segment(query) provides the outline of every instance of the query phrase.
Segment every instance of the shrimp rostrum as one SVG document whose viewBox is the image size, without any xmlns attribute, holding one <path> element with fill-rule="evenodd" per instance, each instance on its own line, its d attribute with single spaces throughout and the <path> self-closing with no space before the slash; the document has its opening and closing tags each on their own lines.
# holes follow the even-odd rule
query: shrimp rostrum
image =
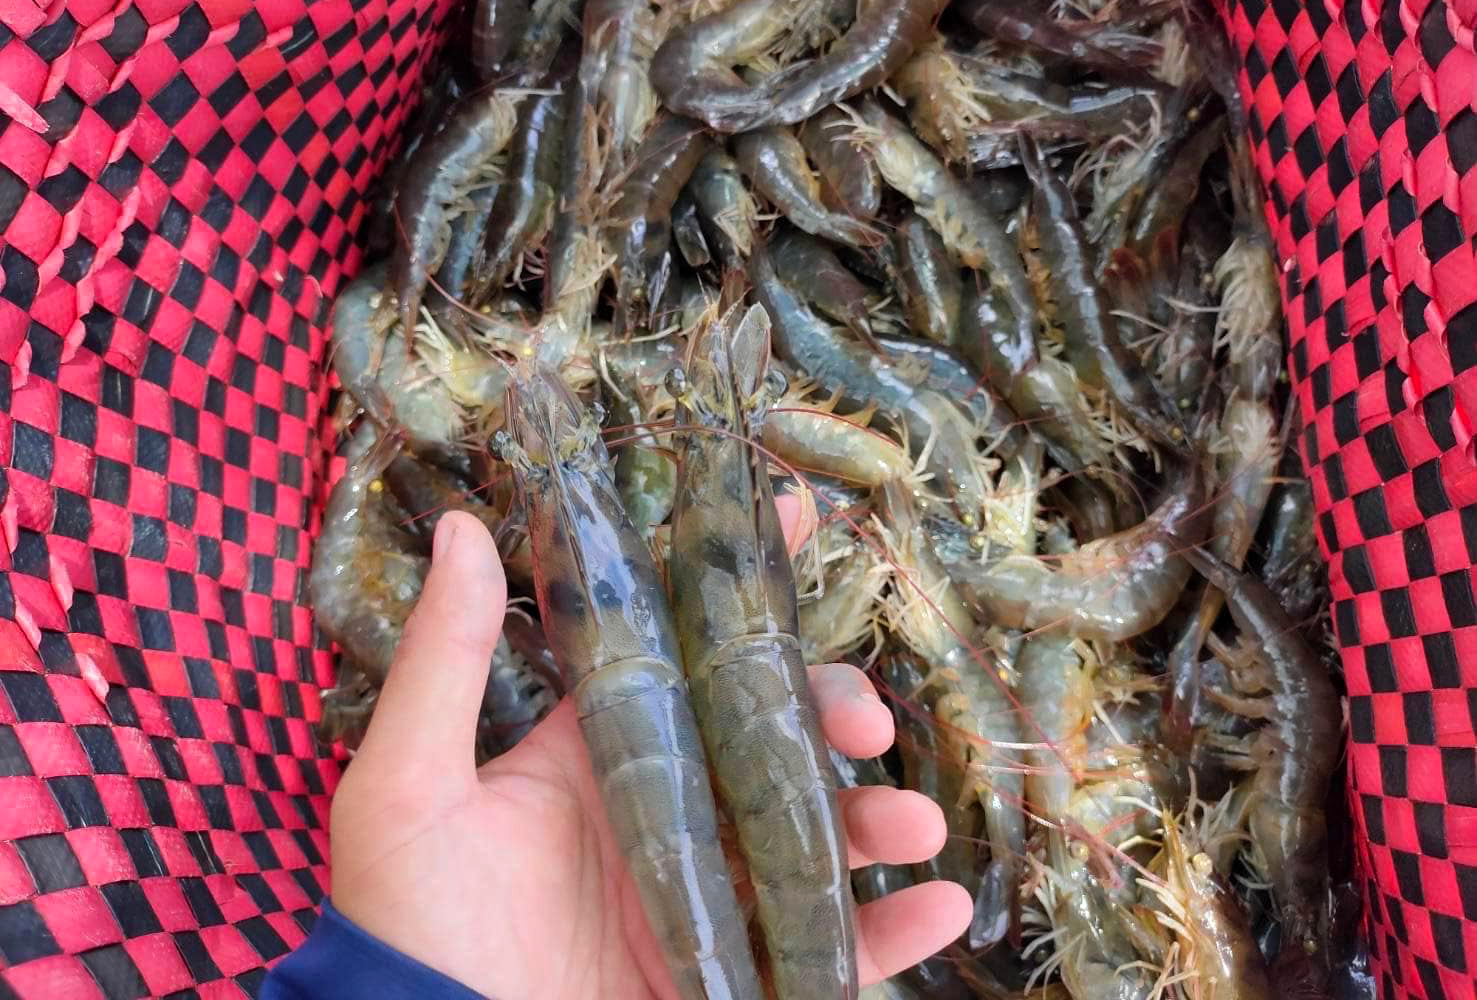
<svg viewBox="0 0 1477 1000">
<path fill-rule="evenodd" d="M 708 765 L 683 678 L 675 622 L 647 545 L 624 511 L 596 423 L 554 373 L 546 369 L 517 374 L 508 389 L 509 434 L 497 439 L 525 498 L 535 563 L 535 591 L 550 646 L 573 699 L 596 779 L 619 847 L 633 875 L 646 913 L 682 999 L 762 996 L 743 918 L 719 841 L 717 812 L 708 780 Z"/>
<path fill-rule="evenodd" d="M 668 377 L 678 405 L 678 425 L 700 428 L 679 435 L 680 466 L 669 563 L 680 642 L 695 708 L 722 796 L 734 817 L 741 848 L 749 866 L 776 991 L 780 999 L 856 998 L 858 982 L 853 906 L 835 777 L 810 694 L 800 644 L 795 584 L 765 462 L 747 442 L 760 429 L 768 399 L 783 391 L 783 379 L 765 378 L 770 324 L 762 307 L 735 308 L 696 336 L 687 367 Z"/>
</svg>

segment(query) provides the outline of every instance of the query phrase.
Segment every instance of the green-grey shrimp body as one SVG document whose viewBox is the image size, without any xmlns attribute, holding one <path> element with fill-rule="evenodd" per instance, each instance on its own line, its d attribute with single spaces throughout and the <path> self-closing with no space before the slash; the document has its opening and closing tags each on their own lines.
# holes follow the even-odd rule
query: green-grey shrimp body
<svg viewBox="0 0 1477 1000">
<path fill-rule="evenodd" d="M 609 459 L 595 424 L 556 375 L 546 369 L 521 375 L 510 384 L 508 406 L 512 440 L 503 442 L 526 502 L 535 561 L 535 590 L 550 647 L 564 674 L 613 830 L 679 993 L 684 1000 L 751 1000 L 762 996 L 745 926 L 719 840 L 717 811 L 708 781 L 708 766 L 681 670 L 676 630 L 661 579 L 647 546 L 626 515 L 611 475 Z"/>
<path fill-rule="evenodd" d="M 762 425 L 765 363 L 770 325 L 762 308 L 753 307 L 739 319 L 737 306 L 696 338 L 686 376 L 673 378 L 679 425 L 705 427 L 679 436 L 680 469 L 669 568 L 683 656 L 696 710 L 722 797 L 734 817 L 741 848 L 749 864 L 776 992 L 780 1000 L 854 1000 L 859 990 L 853 902 L 835 781 L 801 655 L 795 585 L 765 461 L 747 442 Z"/>
</svg>

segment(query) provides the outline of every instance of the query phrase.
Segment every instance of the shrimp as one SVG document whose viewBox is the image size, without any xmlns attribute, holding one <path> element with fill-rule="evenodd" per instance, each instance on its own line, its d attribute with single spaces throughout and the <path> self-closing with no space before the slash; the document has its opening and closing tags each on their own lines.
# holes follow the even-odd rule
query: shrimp
<svg viewBox="0 0 1477 1000">
<path fill-rule="evenodd" d="M 651 128 L 636 154 L 636 160 L 623 186 L 615 212 L 615 221 L 624 232 L 615 239 L 620 248 L 618 266 L 618 318 L 623 330 L 642 328 L 648 323 L 651 308 L 662 299 L 670 273 L 671 209 L 680 191 L 710 146 L 704 132 L 693 122 L 668 115 Z"/>
<path fill-rule="evenodd" d="M 792 64 L 812 50 L 826 48 L 842 35 L 855 18 L 857 5 L 856 0 L 801 0 L 791 6 L 791 23 L 785 37 L 766 54 L 781 66 Z"/>
<path fill-rule="evenodd" d="M 804 370 L 824 386 L 828 384 L 854 399 L 875 401 L 880 407 L 897 413 L 908 430 L 911 447 L 937 482 L 955 498 L 964 517 L 973 517 L 985 499 L 985 471 L 974 444 L 975 431 L 968 417 L 950 400 L 931 390 L 918 388 L 899 379 L 892 367 L 862 346 L 847 343 L 777 276 L 766 250 L 760 246 L 750 259 L 750 272 L 756 295 L 773 319 L 774 348 L 780 357 Z"/>
<path fill-rule="evenodd" d="M 593 355 L 589 344 L 595 307 L 610 260 L 592 231 L 584 227 L 576 227 L 566 260 L 570 270 L 565 287 L 532 324 L 518 314 L 480 313 L 468 317 L 467 321 L 488 348 L 498 348 L 521 359 L 558 370 L 572 382 L 584 385 L 593 380 Z M 506 366 L 499 362 L 501 379 L 506 377 Z"/>
<path fill-rule="evenodd" d="M 1163 92 L 1154 86 L 1106 86 L 1092 82 L 1064 88 L 1045 82 L 1035 74 L 1017 73 L 973 58 L 960 64 L 970 79 L 975 99 L 993 114 L 993 121 L 966 135 L 963 167 L 973 171 L 1017 166 L 1021 161 L 1017 132 L 1027 132 L 1052 153 L 1066 147 L 1144 131 L 1154 121 Z"/>
<path fill-rule="evenodd" d="M 859 546 L 845 556 L 838 569 L 828 575 L 825 592 L 820 598 L 801 605 L 799 611 L 802 652 L 807 662 L 823 663 L 835 661 L 871 638 L 880 641 L 876 612 L 888 575 L 880 571 L 870 550 Z"/>
<path fill-rule="evenodd" d="M 441 314 L 458 308 L 475 285 L 474 277 L 482 262 L 484 244 L 493 207 L 499 192 L 498 183 L 487 183 L 472 188 L 466 195 L 467 209 L 449 222 L 447 247 L 440 266 L 434 276 L 428 307 L 433 313 Z"/>
<path fill-rule="evenodd" d="M 804 147 L 790 129 L 770 127 L 741 134 L 734 141 L 738 163 L 758 192 L 768 198 L 791 223 L 801 230 L 833 241 L 855 246 L 873 245 L 881 241 L 881 235 L 870 225 L 829 209 L 821 201 L 821 187 L 806 158 Z"/>
<path fill-rule="evenodd" d="M 372 685 L 358 666 L 347 656 L 340 653 L 335 686 L 320 693 L 321 714 L 313 730 L 318 740 L 325 745 L 341 743 L 352 752 L 358 748 L 368 727 L 380 690 Z"/>
<path fill-rule="evenodd" d="M 1220 254 L 1221 234 L 1206 220 L 1192 216 L 1186 223 L 1182 245 L 1179 249 L 1179 272 L 1173 288 L 1144 281 L 1136 287 L 1127 287 L 1122 283 L 1112 291 L 1121 313 L 1147 306 L 1156 313 L 1155 319 L 1168 327 L 1167 333 L 1156 343 L 1156 375 L 1168 398 L 1187 416 L 1208 397 L 1205 391 L 1213 363 L 1218 313 L 1206 278 Z M 1161 308 L 1155 311 L 1149 301 L 1156 295 L 1163 295 Z"/>
<path fill-rule="evenodd" d="M 1245 144 L 1238 144 L 1232 159 L 1237 216 L 1240 233 L 1215 266 L 1213 274 L 1223 297 L 1216 319 L 1216 347 L 1226 347 L 1226 371 L 1232 394 L 1222 416 L 1217 450 L 1226 491 L 1217 505 L 1210 552 L 1237 569 L 1241 568 L 1268 501 L 1281 450 L 1273 398 L 1282 364 L 1281 310 L 1276 274 L 1264 238 L 1258 239 L 1257 193 L 1246 190 L 1254 184 Z M 1200 648 L 1221 609 L 1221 595 L 1212 589 L 1202 600 L 1200 610 L 1171 651 L 1166 667 L 1172 682 L 1168 721 L 1175 748 L 1183 753 L 1190 742 L 1189 719 L 1199 692 L 1198 667 Z"/>
<path fill-rule="evenodd" d="M 402 436 L 411 449 L 455 468 L 465 466 L 465 459 L 455 446 L 466 424 L 466 414 L 446 385 L 426 372 L 422 363 L 406 350 L 403 332 L 383 306 L 389 297 L 383 289 L 388 267 L 383 262 L 365 270 L 341 292 L 334 304 L 331 334 L 333 368 L 347 392 L 382 431 Z"/>
<path fill-rule="evenodd" d="M 1024 133 L 1020 138 L 1026 169 L 1034 184 L 1034 215 L 1058 316 L 1064 331 L 1067 356 L 1083 383 L 1101 389 L 1133 419 L 1138 429 L 1177 453 L 1183 447 L 1185 435 L 1178 423 L 1178 414 L 1162 399 L 1157 386 L 1144 370 L 1141 362 L 1119 337 L 1117 323 L 1094 272 L 1072 194 L 1063 179 L 1056 174 L 1035 142 Z"/>
<path fill-rule="evenodd" d="M 314 547 L 308 581 L 308 592 L 318 626 L 336 642 L 375 688 L 383 685 L 404 625 L 419 596 L 430 561 L 411 551 L 412 541 L 385 504 L 381 476 L 401 447 L 396 437 L 378 437 L 373 425 L 365 424 L 354 434 L 349 446 L 347 470 L 332 491 L 324 511 L 323 528 Z"/>
<path fill-rule="evenodd" d="M 908 103 L 910 120 L 922 138 L 950 163 L 960 163 L 968 158 L 970 137 L 994 120 L 1002 109 L 997 106 L 1004 95 L 977 87 L 972 75 L 964 66 L 966 55 L 948 49 L 942 36 L 935 32 L 932 38 L 917 50 L 889 81 L 889 87 Z M 1021 108 L 1012 118 L 1028 119 L 1039 112 L 1036 107 Z M 1037 81 L 1036 87 L 1060 88 Z"/>
<path fill-rule="evenodd" d="M 623 173 L 627 158 L 656 114 L 658 99 L 648 80 L 648 67 L 653 54 L 656 19 L 646 0 L 586 0 L 583 22 L 584 48 L 581 84 L 602 125 L 610 131 L 603 144 L 608 151 L 604 165 L 603 178 L 617 178 Z"/>
<path fill-rule="evenodd" d="M 841 262 L 825 243 L 799 232 L 788 230 L 772 238 L 769 244 L 775 267 L 780 273 L 794 276 L 791 283 L 802 288 L 813 305 L 829 317 L 843 324 L 860 338 L 876 349 L 867 302 L 875 297 Z"/>
<path fill-rule="evenodd" d="M 1103 269 L 1109 261 L 1110 251 L 1124 245 L 1129 226 L 1153 183 L 1203 118 L 1200 95 L 1187 88 L 1172 91 L 1160 114 L 1150 120 L 1150 138 L 1140 145 L 1130 145 L 1129 150 L 1117 158 L 1109 169 L 1093 179 L 1094 198 L 1092 210 L 1082 222 L 1086 237 L 1099 251 L 1098 268 Z"/>
<path fill-rule="evenodd" d="M 1064 860 L 1046 872 L 1051 919 L 1054 926 L 1053 939 L 1060 942 L 1050 964 L 1058 967 L 1070 997 L 1097 1000 L 1152 1000 L 1155 984 L 1141 965 L 1122 919 L 1126 915 L 1109 904 L 1104 889 L 1092 875 L 1084 858 L 1066 854 Z"/>
<path fill-rule="evenodd" d="M 539 242 L 550 224 L 562 148 L 569 95 L 557 92 L 562 83 L 568 85 L 570 73 L 556 69 L 543 83 L 545 92 L 530 94 L 520 111 L 518 127 L 512 143 L 513 153 L 499 189 L 487 227 L 486 258 L 479 269 L 472 304 L 480 304 L 504 284 L 524 249 Z"/>
<path fill-rule="evenodd" d="M 967 267 L 984 270 L 986 279 L 1009 307 L 1008 327 L 1000 336 L 1009 339 L 1005 354 L 1017 360 L 1018 368 L 1028 368 L 1038 356 L 1036 344 L 1038 308 L 1017 247 L 1000 223 L 981 206 L 967 186 L 954 177 L 932 152 L 874 100 L 865 102 L 858 134 L 868 141 L 884 180 L 915 204 L 917 212 L 942 238 L 944 243 Z"/>
<path fill-rule="evenodd" d="M 832 107 L 822 110 L 801 125 L 796 133 L 809 158 L 820 174 L 822 199 L 825 204 L 856 219 L 865 221 L 876 217 L 881 207 L 881 178 L 875 163 L 862 145 L 852 141 L 848 135 L 850 118 L 842 109 Z"/>
<path fill-rule="evenodd" d="M 962 0 L 957 8 L 968 22 L 989 38 L 1018 45 L 1048 56 L 1064 58 L 1079 65 L 1094 68 L 1106 74 L 1132 78 L 1143 78 L 1157 59 L 1157 50 L 1146 43 L 1136 45 L 1138 63 L 1127 62 L 1121 55 L 1101 46 L 1092 34 L 1074 29 L 1058 20 L 1047 6 L 1025 6 L 1000 0 Z"/>
<path fill-rule="evenodd" d="M 1269 497 L 1281 452 L 1271 401 L 1248 401 L 1237 395 L 1226 405 L 1220 426 L 1220 440 L 1216 452 L 1223 489 L 1215 504 L 1208 545 L 1213 554 L 1239 570 L 1246 558 Z M 1192 706 L 1199 693 L 1198 665 L 1201 648 L 1222 608 L 1222 595 L 1213 588 L 1202 597 L 1198 611 L 1190 616 L 1167 658 L 1166 675 L 1172 680 L 1166 731 L 1171 748 L 1182 754 L 1189 749 Z"/>
<path fill-rule="evenodd" d="M 975 845 L 984 819 L 979 800 L 965 780 L 969 764 L 967 741 L 954 737 L 940 726 L 933 708 L 948 686 L 934 683 L 935 673 L 907 652 L 893 652 L 881 662 L 881 675 L 893 699 L 899 753 L 904 767 L 904 785 L 939 803 L 946 820 L 949 836 L 939 854 L 915 866 L 915 875 L 920 881 L 949 880 L 968 886 L 979 883 L 983 867 Z"/>
<path fill-rule="evenodd" d="M 650 79 L 664 106 L 674 113 L 698 119 L 717 131 L 730 133 L 753 127 L 744 123 L 755 113 L 755 91 L 730 68 L 750 61 L 768 49 L 792 28 L 792 6 L 779 0 L 740 0 L 732 5 L 673 31 L 656 51 L 651 64 Z"/>
<path fill-rule="evenodd" d="M 1058 628 L 1073 636 L 1119 643 L 1155 627 L 1172 609 L 1189 579 L 1190 569 L 1178 556 L 1184 546 L 1204 538 L 1206 524 L 1204 476 L 1192 465 L 1156 509 L 1139 525 L 1087 544 L 1053 561 L 1011 553 L 988 565 L 962 560 L 950 560 L 948 568 L 961 592 L 993 623 L 1006 628 L 1035 631 Z"/>
<path fill-rule="evenodd" d="M 599 149 L 598 118 L 591 106 L 593 85 L 585 77 L 586 65 L 582 56 L 580 74 L 566 110 L 560 162 L 549 233 L 545 249 L 545 268 L 542 305 L 548 311 L 580 281 L 578 256 L 581 244 L 589 239 L 596 223 L 592 209 L 603 165 Z"/>
<path fill-rule="evenodd" d="M 948 0 L 878 0 L 858 7 L 858 17 L 844 35 L 825 54 L 812 61 L 787 68 L 756 87 L 747 114 L 739 112 L 711 125 L 720 131 L 737 132 L 802 122 L 826 107 L 863 92 L 884 81 L 910 57 L 915 48 L 927 38 Z"/>
<path fill-rule="evenodd" d="M 1262 568 L 1262 575 L 1292 620 L 1299 623 L 1309 620 L 1324 597 L 1327 577 L 1314 530 L 1314 510 L 1312 494 L 1295 449 L 1288 449 L 1284 455 L 1284 482 L 1272 499 L 1267 517 L 1269 522 L 1266 560 Z"/>
<path fill-rule="evenodd" d="M 1179 947 L 1177 963 L 1188 974 L 1182 989 L 1197 1000 L 1269 1000 L 1273 995 L 1265 964 L 1252 936 L 1245 912 L 1218 871 L 1213 856 L 1192 840 L 1189 844 L 1178 820 L 1166 812 L 1162 814 L 1163 847 L 1149 867 L 1161 880 L 1140 879 L 1140 884 L 1156 895 L 1162 907 L 1154 915 L 1172 934 Z"/>
<path fill-rule="evenodd" d="M 498 544 L 505 574 L 510 582 L 523 589 L 531 589 L 533 577 L 529 553 L 523 535 L 525 527 L 521 514 L 517 509 L 505 516 L 492 507 L 474 498 L 457 479 L 442 469 L 401 456 L 391 463 L 383 478 L 397 502 L 406 512 L 408 526 L 428 544 L 443 513 L 454 510 L 469 514 L 481 521 Z"/>
<path fill-rule="evenodd" d="M 1284 939 L 1309 955 L 1324 953 L 1322 915 L 1327 889 L 1325 797 L 1342 748 L 1340 700 L 1317 653 L 1309 647 L 1266 584 L 1200 548 L 1185 549 L 1183 556 L 1213 586 L 1222 591 L 1238 628 L 1259 645 L 1252 678 L 1268 692 L 1264 702 L 1247 701 L 1236 706 L 1266 719 L 1253 744 L 1254 773 L 1250 827 L 1251 840 L 1264 861 L 1284 930 Z"/>
<path fill-rule="evenodd" d="M 743 919 L 719 842 L 717 811 L 708 782 L 708 767 L 680 668 L 677 632 L 660 578 L 646 545 L 624 512 L 596 425 L 551 370 L 519 371 L 510 384 L 507 407 L 511 431 L 497 440 L 526 500 L 535 561 L 536 595 L 550 646 L 571 691 L 596 778 L 616 837 L 681 998 L 762 996 Z"/>
<path fill-rule="evenodd" d="M 968 742 L 964 756 L 969 763 L 968 785 L 978 798 L 992 855 L 986 883 L 993 897 L 991 916 L 979 922 L 990 929 L 971 943 L 980 946 L 999 940 L 1009 928 L 1019 926 L 1019 902 L 1017 896 L 1025 853 L 1024 779 L 1020 760 L 1010 748 L 1022 743 L 1022 721 L 1002 678 L 990 675 L 966 644 L 975 632 L 975 622 L 941 563 L 935 558 L 911 494 L 901 483 L 887 483 L 883 488 L 883 512 L 890 527 L 882 532 L 894 564 L 911 582 L 899 582 L 888 608 L 889 629 L 930 665 L 927 683 L 939 689 L 933 712 L 949 732 Z"/>
<path fill-rule="evenodd" d="M 965 358 L 948 346 L 906 336 L 876 333 L 873 339 L 882 356 L 892 361 L 900 377 L 953 400 L 972 417 L 977 429 L 1003 455 L 1015 455 L 1025 443 L 1027 434 L 1008 405 L 998 398 L 986 381 Z"/>
<path fill-rule="evenodd" d="M 543 75 L 569 32 L 570 27 L 577 22 L 577 0 L 533 0 L 530 6 L 525 26 L 514 47 L 514 51 L 507 63 L 514 71 L 512 85 L 516 88 L 530 87 Z"/>
<path fill-rule="evenodd" d="M 894 230 L 893 243 L 897 264 L 894 286 L 904 306 L 909 328 L 914 333 L 941 344 L 952 346 L 957 343 L 960 333 L 960 320 L 963 303 L 963 283 L 959 266 L 936 232 L 916 212 L 909 212 Z"/>
<path fill-rule="evenodd" d="M 1009 332 L 1008 310 L 990 289 L 976 290 L 966 286 L 962 313 L 960 341 L 963 351 L 1007 403 L 1011 411 L 1045 443 L 1053 458 L 1069 473 L 1107 464 L 1113 459 L 1110 446 L 1085 403 L 1071 367 L 1060 359 L 1045 355 L 1029 366 L 1024 358 L 1009 353 L 1015 344 Z"/>
<path fill-rule="evenodd" d="M 689 189 L 697 206 L 704 232 L 719 264 L 727 270 L 743 270 L 756 240 L 755 230 L 757 206 L 742 177 L 737 163 L 726 152 L 716 149 L 709 152 L 698 164 L 689 183 Z"/>
<path fill-rule="evenodd" d="M 903 706 L 899 701 L 898 730 L 905 735 L 898 745 L 909 779 L 905 784 L 943 804 L 947 817 L 950 800 L 931 779 L 940 773 L 941 758 L 928 751 L 937 736 L 937 729 L 911 706 Z M 950 956 L 933 955 L 899 975 L 901 979 L 915 988 L 928 1000 L 965 1000 L 974 995 L 965 987 Z M 914 873 L 904 866 L 873 864 L 852 873 L 853 888 L 858 902 L 865 904 L 915 884 Z M 894 784 L 880 760 L 859 761 L 841 757 L 833 752 L 832 757 L 841 787 Z M 907 661 L 894 670 L 884 665 L 889 686 L 896 690 L 902 690 L 921 680 L 923 673 L 916 663 Z M 974 851 L 966 840 L 952 840 L 945 845 L 944 852 L 963 851 L 973 857 Z M 908 735 L 913 728 L 919 730 L 922 743 L 910 739 Z M 945 862 L 937 866 L 948 871 L 951 866 Z M 860 998 L 867 1000 L 868 991 L 864 989 Z M 927 865 L 941 860 L 937 855 Z M 954 773 L 962 779 L 961 768 Z M 973 881 L 973 871 L 965 876 Z"/>
<path fill-rule="evenodd" d="M 512 651 L 522 658 L 546 689 L 556 697 L 562 697 L 565 693 L 560 672 L 541 624 L 537 620 L 515 612 L 505 616 L 502 632 Z"/>
<path fill-rule="evenodd" d="M 1212 275 L 1221 294 L 1221 308 L 1216 319 L 1216 346 L 1226 348 L 1235 390 L 1252 400 L 1267 400 L 1275 394 L 1283 363 L 1280 286 L 1277 279 L 1277 268 L 1263 220 L 1260 189 L 1245 137 L 1238 137 L 1231 147 L 1232 192 L 1235 209 L 1235 238 L 1215 266 Z"/>
<path fill-rule="evenodd" d="M 384 481 L 396 501 L 407 514 L 409 527 L 427 541 L 433 536 L 443 514 L 453 510 L 468 513 L 480 520 L 496 539 L 507 527 L 504 517 L 492 507 L 478 499 L 454 476 L 443 470 L 406 456 L 398 456 L 384 472 Z"/>
<path fill-rule="evenodd" d="M 1179 229 L 1199 187 L 1201 173 L 1205 162 L 1223 144 L 1225 118 L 1217 117 L 1200 128 L 1178 152 L 1166 169 L 1159 174 L 1145 196 L 1129 233 L 1127 246 L 1142 259 L 1152 261 L 1156 255 L 1163 255 L 1166 243 L 1171 249 L 1176 242 Z"/>
<path fill-rule="evenodd" d="M 1041 876 L 1036 895 L 1052 926 L 1051 932 L 1028 945 L 1027 955 L 1050 944 L 1054 952 L 1036 975 L 1057 968 L 1071 997 L 1098 1000 L 1148 1000 L 1158 994 L 1134 944 L 1147 936 L 1128 907 L 1113 902 L 1109 886 L 1092 871 L 1090 846 L 1081 840 L 1069 843 L 1067 833 L 1061 826 L 1046 829 L 1047 866 L 1039 869 Z M 1044 719 L 1046 729 L 1066 718 L 1058 711 L 1055 718 Z M 1076 656 L 1058 647 L 1070 661 Z M 1048 669 L 1051 662 L 1044 662 L 1035 669 Z"/>
<path fill-rule="evenodd" d="M 1124 789 L 1141 794 L 1142 782 L 1132 778 L 1082 783 L 1081 768 L 1088 763 L 1088 730 L 1095 708 L 1094 672 L 1098 669 L 1098 658 L 1084 642 L 1057 633 L 1027 636 L 1017 659 L 1018 688 L 1023 710 L 1032 721 L 1031 737 L 1040 737 L 1041 745 L 1027 751 L 1026 797 L 1036 817 L 1046 824 L 1047 884 L 1055 897 L 1047 911 L 1055 928 L 1056 952 L 1053 959 L 1074 996 L 1147 1000 L 1154 984 L 1137 964 L 1135 941 L 1145 936 L 1136 919 L 1122 908 L 1132 902 L 1131 893 L 1113 890 L 1114 879 L 1095 877 L 1090 870 L 1093 843 L 1108 842 L 1110 871 L 1117 872 L 1116 858 L 1122 849 L 1104 835 L 1114 824 L 1122 828 L 1115 840 L 1129 840 L 1135 831 L 1131 812 L 1124 814 L 1118 803 Z M 1072 839 L 1071 830 L 1086 830 L 1092 839 Z"/>
<path fill-rule="evenodd" d="M 458 106 L 445 126 L 420 145 L 407 167 L 393 206 L 402 237 L 394 243 L 390 268 L 402 330 L 413 330 L 428 277 L 441 266 L 450 238 L 449 219 L 468 210 L 467 191 L 497 179 L 496 157 L 511 139 L 515 126 L 518 97 L 499 92 L 471 96 Z"/>
<path fill-rule="evenodd" d="M 477 761 L 479 765 L 504 753 L 516 746 L 553 707 L 557 698 L 543 683 L 532 667 L 512 649 L 507 638 L 499 638 L 493 654 L 481 712 L 479 716 L 477 741 L 478 747 Z"/>
<path fill-rule="evenodd" d="M 1069 816 L 1079 768 L 1087 756 L 1087 729 L 1093 713 L 1094 692 L 1091 673 L 1096 661 L 1080 641 L 1060 633 L 1027 636 L 1017 657 L 1018 691 L 1022 710 L 1032 722 L 1027 736 L 1041 744 L 1026 751 L 1025 797 L 1035 816 L 1047 824 L 1049 862 L 1059 872 L 1071 868 L 1063 822 Z M 1098 897 L 1084 897 L 1074 904 L 1091 911 Z M 1101 922 L 1104 914 L 1090 913 L 1092 922 Z"/>
<path fill-rule="evenodd" d="M 809 399 L 813 384 L 801 383 L 767 413 L 763 427 L 763 444 L 779 457 L 801 468 L 819 472 L 862 485 L 877 486 L 892 479 L 907 478 L 913 473 L 913 462 L 904 448 L 879 432 L 868 427 L 876 407 L 870 407 L 844 417 L 834 412 L 840 397 L 835 392 L 828 400 Z"/>
<path fill-rule="evenodd" d="M 764 395 L 775 388 L 763 372 L 768 353 L 768 319 L 762 308 L 750 307 L 740 318 L 738 307 L 697 334 L 689 349 L 688 374 L 668 376 L 678 403 L 678 425 L 698 424 L 724 433 L 683 432 L 677 436 L 681 461 L 668 567 L 684 661 L 695 708 L 723 799 L 734 815 L 739 841 L 749 867 L 777 995 L 781 998 L 857 997 L 858 985 L 854 912 L 836 785 L 800 653 L 796 596 L 790 561 L 773 500 L 766 464 L 745 442 L 763 417 Z"/>
<path fill-rule="evenodd" d="M 616 485 L 628 514 L 637 530 L 649 539 L 657 526 L 666 522 L 674 503 L 677 474 L 676 463 L 665 448 L 658 445 L 643 426 L 652 420 L 656 407 L 668 401 L 658 382 L 645 385 L 640 377 L 641 364 L 623 365 L 619 362 L 602 364 L 605 373 L 603 393 L 614 424 L 623 428 L 620 436 L 634 438 L 616 449 L 614 472 Z"/>
</svg>

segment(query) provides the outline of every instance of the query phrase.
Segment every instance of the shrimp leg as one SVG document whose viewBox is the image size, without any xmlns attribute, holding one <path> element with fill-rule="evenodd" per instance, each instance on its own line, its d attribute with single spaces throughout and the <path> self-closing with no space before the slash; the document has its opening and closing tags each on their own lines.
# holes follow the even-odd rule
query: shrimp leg
<svg viewBox="0 0 1477 1000">
<path fill-rule="evenodd" d="M 1137 357 L 1120 338 L 1117 322 L 1096 277 L 1073 197 L 1065 181 L 1051 168 L 1037 144 L 1024 132 L 1020 137 L 1024 165 L 1035 186 L 1034 207 L 1043 256 L 1050 262 L 1049 275 L 1065 336 L 1067 356 L 1085 383 L 1106 390 L 1142 431 L 1176 453 L 1184 447 L 1185 436 L 1173 407 L 1166 402 Z"/>
<path fill-rule="evenodd" d="M 1324 667 L 1265 583 L 1199 548 L 1186 549 L 1183 557 L 1226 597 L 1228 609 L 1240 630 L 1260 644 L 1260 655 L 1267 669 L 1260 676 L 1272 701 L 1271 718 L 1258 735 L 1255 758 L 1258 764 L 1253 783 L 1256 804 L 1251 813 L 1250 833 L 1265 857 L 1287 940 L 1311 955 L 1324 950 L 1322 915 L 1329 879 L 1326 861 L 1327 824 L 1322 805 L 1342 748 L 1340 700 Z"/>
</svg>

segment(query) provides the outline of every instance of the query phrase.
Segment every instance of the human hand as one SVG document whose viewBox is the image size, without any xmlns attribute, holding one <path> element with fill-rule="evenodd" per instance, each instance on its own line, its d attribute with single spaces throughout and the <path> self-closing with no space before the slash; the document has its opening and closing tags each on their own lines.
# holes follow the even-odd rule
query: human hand
<svg viewBox="0 0 1477 1000">
<path fill-rule="evenodd" d="M 619 1000 L 673 997 L 674 988 L 610 830 L 572 704 L 567 698 L 514 749 L 477 770 L 472 762 L 475 728 L 491 654 L 500 632 L 506 600 L 505 579 L 491 539 L 481 522 L 466 514 L 446 513 L 437 527 L 432 568 L 361 746 L 336 791 L 331 810 L 332 899 L 338 910 L 377 938 L 485 995 L 503 1000 L 607 997 Z M 953 882 L 929 882 L 901 891 L 858 909 L 859 966 L 863 984 L 878 981 L 923 959 L 962 934 L 973 912 L 969 895 Z M 913 791 L 877 787 L 841 791 L 851 865 L 915 863 L 937 854 L 947 835 L 942 813 L 932 801 Z M 883 753 L 893 740 L 892 717 L 863 673 L 843 663 L 810 667 L 810 679 L 825 736 L 839 752 L 861 758 Z M 780 497 L 781 519 L 790 538 L 799 520 L 797 505 Z"/>
</svg>

